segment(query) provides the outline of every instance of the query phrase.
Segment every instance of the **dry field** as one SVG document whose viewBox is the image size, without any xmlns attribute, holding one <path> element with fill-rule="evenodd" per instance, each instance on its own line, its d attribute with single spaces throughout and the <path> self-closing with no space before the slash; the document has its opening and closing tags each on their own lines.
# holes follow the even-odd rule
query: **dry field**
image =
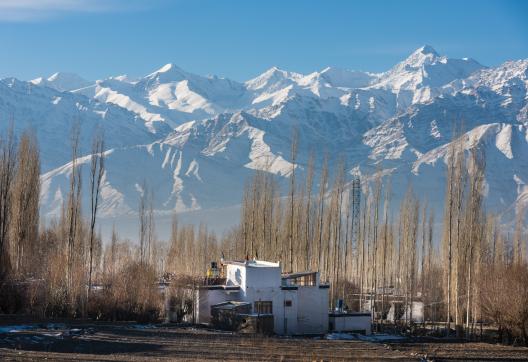
<svg viewBox="0 0 528 362">
<path fill-rule="evenodd" d="M 100 361 L 182 360 L 204 360 L 251 361 L 281 360 L 288 361 L 340 361 L 351 360 L 364 361 L 373 360 L 377 361 L 474 360 L 528 361 L 528 349 L 475 343 L 401 343 L 385 344 L 353 340 L 349 341 L 329 340 L 309 338 L 268 338 L 214 331 L 189 327 L 141 325 L 123 323 L 103 324 L 60 323 L 52 324 L 45 323 L 16 329 L 0 325 L 0 361 L 21 361 L 45 359 L 51 361 L 79 360 Z"/>
</svg>

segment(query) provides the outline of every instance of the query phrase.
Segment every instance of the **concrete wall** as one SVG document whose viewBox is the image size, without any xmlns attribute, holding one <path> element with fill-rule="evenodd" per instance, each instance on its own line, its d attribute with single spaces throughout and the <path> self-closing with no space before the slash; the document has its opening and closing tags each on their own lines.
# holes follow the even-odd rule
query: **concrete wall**
<svg viewBox="0 0 528 362">
<path fill-rule="evenodd" d="M 266 288 L 247 288 L 247 292 L 244 301 L 250 302 L 261 301 L 272 301 L 273 305 L 274 325 L 274 330 L 276 334 L 294 335 L 303 334 L 325 334 L 328 330 L 328 289 L 310 286 L 294 289 Z M 291 301 L 291 306 L 286 306 L 286 301 Z"/>
<path fill-rule="evenodd" d="M 329 322 L 332 326 L 331 331 L 340 332 L 356 332 L 361 331 L 368 335 L 372 334 L 371 333 L 371 315 L 364 313 L 359 313 L 355 314 L 346 314 L 330 316 L 329 318 Z"/>
<path fill-rule="evenodd" d="M 275 328 L 277 334 L 292 335 L 299 334 L 298 317 L 298 309 L 299 305 L 298 290 L 281 290 L 283 298 L 282 299 L 282 304 L 279 308 L 282 310 L 282 314 L 276 315 L 275 318 L 276 323 L 279 323 L 280 328 Z M 292 305 L 288 307 L 284 306 L 286 301 L 291 301 Z"/>
<path fill-rule="evenodd" d="M 267 267 L 246 265 L 228 264 L 226 270 L 226 285 L 236 285 L 240 286 L 240 291 L 238 295 L 240 301 L 251 302 L 253 311 L 254 301 L 271 301 L 273 310 L 274 320 L 274 328 L 276 333 L 282 333 L 283 325 L 283 316 L 284 312 L 283 307 L 284 300 L 280 289 L 281 277 L 281 271 L 280 267 Z"/>
<path fill-rule="evenodd" d="M 259 301 L 272 301 L 272 309 L 274 317 L 274 329 L 275 333 L 280 334 L 284 334 L 284 304 L 285 296 L 283 292 L 280 288 L 268 287 L 248 287 L 245 292 L 247 292 L 242 297 L 242 301 L 251 302 L 254 306 L 254 302 Z"/>
<path fill-rule="evenodd" d="M 250 287 L 254 288 L 265 287 L 280 287 L 281 283 L 281 270 L 280 266 L 263 266 L 259 264 L 253 265 L 249 261 L 246 265 L 232 264 L 228 264 L 226 270 L 226 285 L 239 285 L 243 289 Z"/>
<path fill-rule="evenodd" d="M 310 286 L 300 286 L 297 291 L 299 303 L 298 304 L 298 332 L 304 334 L 323 334 L 327 332 L 329 323 L 328 315 L 328 310 L 329 306 L 328 301 L 328 293 L 329 289 Z"/>
<path fill-rule="evenodd" d="M 281 284 L 281 267 L 258 267 L 248 266 L 246 269 L 246 288 L 256 288 L 256 289 L 264 287 L 280 288 Z"/>
</svg>

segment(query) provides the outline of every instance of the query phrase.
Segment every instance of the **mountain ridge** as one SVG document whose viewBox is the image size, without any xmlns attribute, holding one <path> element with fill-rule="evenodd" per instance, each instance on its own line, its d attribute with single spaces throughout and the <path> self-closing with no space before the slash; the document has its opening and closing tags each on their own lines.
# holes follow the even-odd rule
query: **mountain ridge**
<svg viewBox="0 0 528 362">
<path fill-rule="evenodd" d="M 386 72 L 372 73 L 326 67 L 320 71 L 303 74 L 272 67 L 260 75 L 242 83 L 214 76 L 206 77 L 188 73 L 171 62 L 144 77 L 132 80 L 120 76 L 97 81 L 88 86 L 68 92 L 42 91 L 42 100 L 57 118 L 61 100 L 53 104 L 58 97 L 73 97 L 57 122 L 63 125 L 62 134 L 66 135 L 71 122 L 64 118 L 81 104 L 95 115 L 107 109 L 114 115 L 106 124 L 116 137 L 108 146 L 108 167 L 102 194 L 103 215 L 110 217 L 135 214 L 138 196 L 137 186 L 146 180 L 157 192 L 155 209 L 159 215 L 200 210 L 220 209 L 239 204 L 245 180 L 256 170 L 265 170 L 275 174 L 280 185 L 286 186 L 292 165 L 289 156 L 290 136 L 295 128 L 300 136 L 298 167 L 302 175 L 308 161 L 308 154 L 315 152 L 319 164 L 325 153 L 333 156 L 330 161 L 334 166 L 340 156 L 345 158 L 348 172 L 360 173 L 366 181 L 379 169 L 391 178 L 396 199 L 401 198 L 409 182 L 415 185 L 418 193 L 426 195 L 435 190 L 432 202 L 441 213 L 445 164 L 445 149 L 456 139 L 463 139 L 467 151 L 478 148 L 490 153 L 487 174 L 488 206 L 510 218 L 514 209 L 528 203 L 526 154 L 528 138 L 528 59 L 507 62 L 495 67 L 486 67 L 471 58 L 453 59 L 439 54 L 431 46 L 422 46 Z M 51 217 L 56 214 L 60 196 L 64 198 L 68 177 L 67 158 L 55 155 L 57 166 L 43 169 L 43 213 Z M 22 94 L 18 109 L 33 107 L 31 95 Z M 46 82 L 32 82 L 32 87 L 49 88 Z M 127 129 L 130 135 L 119 135 L 119 128 Z M 0 87 L 0 100 L 9 98 Z M 26 84 L 22 82 L 18 86 L 20 95 Z M 44 147 L 43 157 L 52 152 Z M 454 125 L 458 125 L 459 134 L 453 131 Z M 43 143 L 53 143 L 44 136 Z"/>
</svg>

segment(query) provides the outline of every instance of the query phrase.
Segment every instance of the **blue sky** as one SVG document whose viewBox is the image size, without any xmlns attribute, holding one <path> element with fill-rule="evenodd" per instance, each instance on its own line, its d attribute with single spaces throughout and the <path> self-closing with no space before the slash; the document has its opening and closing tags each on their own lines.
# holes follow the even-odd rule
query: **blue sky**
<svg viewBox="0 0 528 362">
<path fill-rule="evenodd" d="M 235 0 L 0 0 L 0 77 L 15 76 L 23 80 L 60 71 L 76 72 L 88 79 L 98 79 L 121 74 L 136 76 L 147 74 L 170 61 L 189 71 L 201 74 L 215 74 L 242 81 L 257 75 L 272 66 L 302 72 L 309 72 L 329 66 L 372 71 L 384 71 L 423 44 L 431 44 L 439 53 L 454 57 L 472 57 L 486 65 L 496 65 L 506 60 L 528 58 L 528 1 L 487 0 L 397 1 L 268 0 L 264 1 Z"/>
</svg>

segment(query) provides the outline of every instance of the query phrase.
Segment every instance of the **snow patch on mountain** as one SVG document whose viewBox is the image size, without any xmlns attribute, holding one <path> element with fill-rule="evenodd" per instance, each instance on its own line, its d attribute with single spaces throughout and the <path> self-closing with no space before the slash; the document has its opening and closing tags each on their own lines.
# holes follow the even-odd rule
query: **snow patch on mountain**
<svg viewBox="0 0 528 362">
<path fill-rule="evenodd" d="M 511 149 L 512 135 L 512 125 L 507 124 L 503 126 L 501 130 L 497 133 L 495 144 L 498 149 L 509 159 L 513 159 L 512 147 Z"/>
<path fill-rule="evenodd" d="M 252 160 L 244 166 L 251 169 L 266 171 L 281 176 L 289 176 L 294 168 L 293 164 L 285 160 L 282 156 L 273 154 L 270 146 L 264 142 L 265 131 L 250 127 L 248 130 L 248 137 L 252 140 L 249 158 Z"/>
</svg>

